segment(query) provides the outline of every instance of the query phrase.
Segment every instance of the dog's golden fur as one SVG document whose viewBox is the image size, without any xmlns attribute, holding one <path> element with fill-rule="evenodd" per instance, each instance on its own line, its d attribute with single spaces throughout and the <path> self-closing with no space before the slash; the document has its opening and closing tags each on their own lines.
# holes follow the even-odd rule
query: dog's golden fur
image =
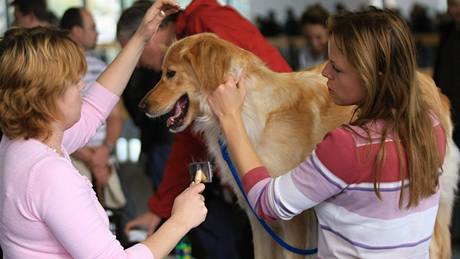
<svg viewBox="0 0 460 259">
<path fill-rule="evenodd" d="M 225 141 L 217 120 L 211 112 L 206 100 L 209 94 L 230 75 L 237 77 L 244 77 L 248 92 L 242 113 L 251 142 L 272 176 L 276 176 L 285 173 L 304 160 L 327 132 L 350 121 L 353 115 L 353 107 L 336 106 L 329 97 L 325 78 L 316 70 L 291 73 L 276 73 L 271 71 L 254 55 L 211 34 L 200 34 L 180 40 L 170 47 L 165 56 L 162 79 L 144 99 L 148 114 L 155 117 L 172 111 L 187 110 L 185 116 L 170 122 L 171 130 L 177 132 L 181 131 L 194 122 L 194 131 L 203 132 L 210 153 L 216 160 L 217 165 L 222 173 L 222 180 L 236 186 L 220 153 L 218 142 L 219 138 Z M 450 140 L 443 176 L 441 180 L 442 196 L 431 249 L 431 258 L 450 258 L 450 236 L 448 228 L 450 218 L 458 167 L 458 150 Z M 314 213 L 309 210 L 289 221 L 277 221 L 270 224 L 287 243 L 299 248 L 307 248 L 316 247 L 316 223 Z M 255 254 L 256 258 L 302 258 L 283 249 L 272 241 L 248 210 L 253 231 Z M 448 99 L 441 95 L 430 78 L 419 74 L 419 80 L 425 94 L 441 115 L 440 119 L 450 138 L 452 130 Z M 184 103 L 185 95 L 188 99 L 188 111 Z M 178 103 L 182 103 L 182 109 L 178 109 Z M 242 198 L 238 189 L 234 191 Z M 241 202 L 242 206 L 248 209 L 246 204 Z"/>
</svg>

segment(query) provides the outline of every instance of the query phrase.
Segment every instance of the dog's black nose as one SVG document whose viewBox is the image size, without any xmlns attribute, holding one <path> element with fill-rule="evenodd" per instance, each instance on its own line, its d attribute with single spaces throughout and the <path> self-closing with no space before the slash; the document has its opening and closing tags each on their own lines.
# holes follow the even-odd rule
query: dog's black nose
<svg viewBox="0 0 460 259">
<path fill-rule="evenodd" d="M 140 101 L 138 105 L 139 108 L 143 110 L 145 110 L 146 106 L 147 106 L 145 100 L 144 99 Z"/>
</svg>

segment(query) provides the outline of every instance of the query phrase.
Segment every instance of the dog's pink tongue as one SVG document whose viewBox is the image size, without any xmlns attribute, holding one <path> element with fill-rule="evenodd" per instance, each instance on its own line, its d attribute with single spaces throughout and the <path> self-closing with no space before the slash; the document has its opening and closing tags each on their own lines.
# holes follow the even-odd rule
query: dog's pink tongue
<svg viewBox="0 0 460 259">
<path fill-rule="evenodd" d="M 176 104 L 175 107 L 174 115 L 168 118 L 167 121 L 167 127 L 169 127 L 175 123 L 176 118 L 180 116 L 181 113 L 181 109 L 180 105 Z"/>
</svg>

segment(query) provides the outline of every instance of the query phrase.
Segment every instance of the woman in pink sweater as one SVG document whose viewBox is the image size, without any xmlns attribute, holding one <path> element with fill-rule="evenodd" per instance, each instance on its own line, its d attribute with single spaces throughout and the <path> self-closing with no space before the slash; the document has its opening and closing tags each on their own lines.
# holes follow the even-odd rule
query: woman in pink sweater
<svg viewBox="0 0 460 259">
<path fill-rule="evenodd" d="M 106 118 L 118 100 L 146 44 L 157 30 L 158 26 L 164 17 L 179 8 L 174 0 L 157 0 L 146 14 L 136 33 L 115 60 L 97 80 L 94 87 L 81 99 L 80 91 L 83 87 L 81 76 L 86 72 L 86 63 L 82 52 L 75 43 L 68 38 L 64 32 L 46 28 L 14 29 L 6 33 L 0 44 L 0 125 L 4 135 L 0 143 L 0 243 L 6 258 L 163 258 L 189 230 L 203 222 L 207 212 L 201 192 L 205 189 L 203 184 L 192 185 L 176 199 L 171 218 L 154 234 L 141 243 L 125 250 L 111 233 L 107 216 L 98 201 L 88 180 L 79 174 L 70 161 L 69 154 L 86 144 Z"/>
</svg>

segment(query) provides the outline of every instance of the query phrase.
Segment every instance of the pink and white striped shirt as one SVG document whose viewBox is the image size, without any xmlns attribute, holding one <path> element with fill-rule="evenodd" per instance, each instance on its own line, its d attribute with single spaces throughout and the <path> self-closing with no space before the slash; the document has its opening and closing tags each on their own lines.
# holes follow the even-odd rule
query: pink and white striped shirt
<svg viewBox="0 0 460 259">
<path fill-rule="evenodd" d="M 382 199 L 378 199 L 374 192 L 373 179 L 373 164 L 379 147 L 382 122 L 369 123 L 371 130 L 371 144 L 362 128 L 352 127 L 354 131 L 342 127 L 327 134 L 323 140 L 306 160 L 286 174 L 272 179 L 264 167 L 254 168 L 243 177 L 244 188 L 252 205 L 263 218 L 288 220 L 307 209 L 314 207 L 319 223 L 318 257 L 325 258 L 429 258 L 429 244 L 432 236 L 440 195 L 439 190 L 433 195 L 420 201 L 419 206 L 408 209 L 399 207 L 401 184 L 399 170 L 399 162 L 394 139 L 389 135 L 385 142 L 387 155 L 381 174 L 380 192 Z M 444 132 L 438 120 L 433 125 L 436 136 L 441 158 L 444 157 L 446 146 Z M 408 196 L 407 180 L 403 189 L 406 199 Z M 404 205 L 408 201 L 404 199 Z"/>
<path fill-rule="evenodd" d="M 5 258 L 41 258 L 46 259 L 81 258 L 121 258 L 152 259 L 153 255 L 145 245 L 139 244 L 124 251 L 117 239 L 109 230 L 109 223 L 107 215 L 97 199 L 90 182 L 74 168 L 68 155 L 86 144 L 105 120 L 119 98 L 95 82 L 83 99 L 81 120 L 65 132 L 63 142 L 64 157 L 60 156 L 43 143 L 33 139 L 18 139 L 10 140 L 4 135 L 0 143 L 0 242 Z"/>
</svg>

